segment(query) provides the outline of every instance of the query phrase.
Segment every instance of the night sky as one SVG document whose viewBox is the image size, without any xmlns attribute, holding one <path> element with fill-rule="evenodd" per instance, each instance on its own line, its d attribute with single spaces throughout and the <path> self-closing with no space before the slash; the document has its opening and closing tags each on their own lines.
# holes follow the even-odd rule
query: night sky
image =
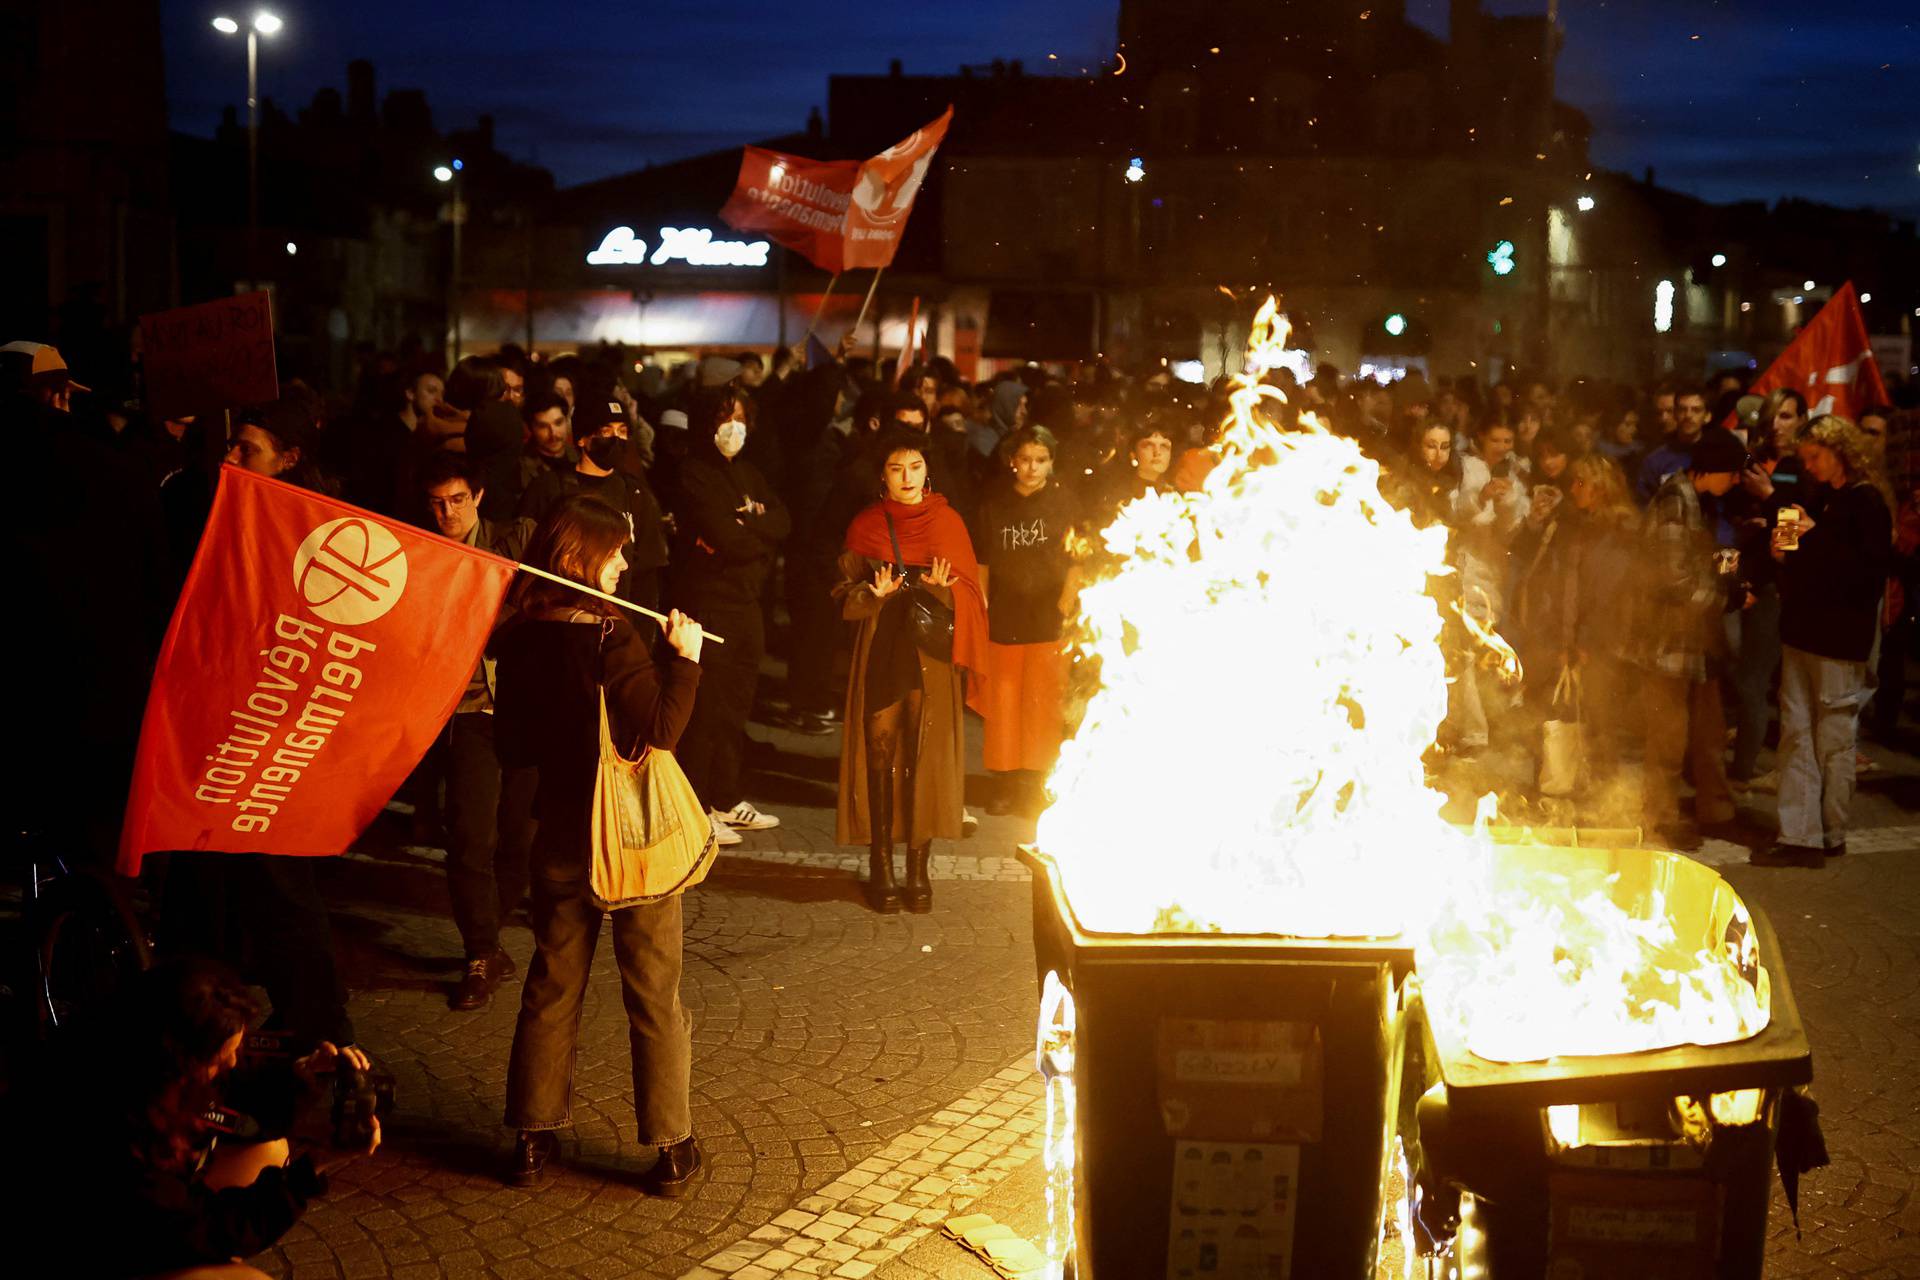
<svg viewBox="0 0 1920 1280">
<path fill-rule="evenodd" d="M 395 87 L 425 88 L 441 128 L 468 127 L 480 112 L 492 112 L 501 149 L 551 169 L 563 186 L 802 128 L 810 106 L 824 106 L 829 73 L 880 73 L 898 56 L 910 72 L 935 72 L 998 58 L 1022 58 L 1030 71 L 1094 66 L 1112 50 L 1118 0 L 952 0 L 945 4 L 799 5 L 761 0 L 464 0 L 458 5 L 417 0 L 267 0 L 288 26 L 262 48 L 262 94 L 291 112 L 325 84 L 345 88 L 345 63 L 361 55 L 375 62 L 380 95 Z M 1651 164 L 1661 184 L 1716 200 L 1797 195 L 1846 206 L 1868 205 L 1920 217 L 1920 3 L 1906 0 L 1560 0 L 1568 44 L 1560 62 L 1560 97 L 1590 114 L 1595 162 L 1636 175 Z M 244 43 L 211 30 L 214 13 L 249 11 L 221 0 L 162 0 L 171 121 L 178 130 L 210 134 L 224 104 L 244 99 Z M 1408 0 L 1413 19 L 1444 35 L 1447 0 Z M 1493 12 L 1539 12 L 1546 0 L 1490 0 Z"/>
</svg>

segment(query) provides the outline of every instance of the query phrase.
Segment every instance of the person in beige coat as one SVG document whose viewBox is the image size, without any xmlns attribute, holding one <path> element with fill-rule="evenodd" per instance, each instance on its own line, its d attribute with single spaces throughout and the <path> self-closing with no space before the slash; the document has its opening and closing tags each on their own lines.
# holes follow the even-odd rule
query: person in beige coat
<svg viewBox="0 0 1920 1280">
<path fill-rule="evenodd" d="M 960 837 L 964 795 L 964 706 L 983 704 L 982 683 L 986 666 L 986 613 L 976 558 L 962 518 L 931 487 L 924 433 L 907 432 L 880 442 L 884 496 L 860 513 L 849 526 L 836 591 L 845 618 L 860 624 L 853 651 L 845 714 L 836 821 L 838 843 L 869 846 L 867 896 L 877 912 L 930 911 L 932 896 L 927 867 L 932 839 Z M 912 621 L 915 592 L 952 614 L 951 655 L 931 651 Z M 896 886 L 891 851 L 896 838 L 908 846 L 904 882 Z"/>
</svg>

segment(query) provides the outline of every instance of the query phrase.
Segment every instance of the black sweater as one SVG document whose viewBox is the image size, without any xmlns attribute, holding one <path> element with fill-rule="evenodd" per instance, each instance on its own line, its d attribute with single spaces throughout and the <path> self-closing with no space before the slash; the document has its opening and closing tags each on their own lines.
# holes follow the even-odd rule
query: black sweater
<svg viewBox="0 0 1920 1280">
<path fill-rule="evenodd" d="M 603 627 L 598 619 L 566 622 L 545 614 L 512 621 L 497 637 L 496 743 L 504 764 L 539 768 L 535 810 L 541 826 L 533 855 L 533 874 L 552 882 L 584 881 L 587 875 L 593 797 L 599 758 L 599 688 L 604 684 L 608 717 L 616 748 L 631 759 L 642 744 L 672 751 L 689 723 L 701 668 L 676 654 L 663 663 L 655 661 L 649 642 L 624 616 Z"/>
<path fill-rule="evenodd" d="M 1781 640 L 1784 644 L 1825 658 L 1862 663 L 1868 658 L 1879 620 L 1878 614 L 1892 553 L 1892 520 L 1881 494 L 1870 484 L 1856 483 L 1843 490 L 1828 490 L 1806 503 L 1816 527 L 1800 538 L 1798 549 L 1786 552 L 1778 572 L 1782 596 Z"/>
</svg>

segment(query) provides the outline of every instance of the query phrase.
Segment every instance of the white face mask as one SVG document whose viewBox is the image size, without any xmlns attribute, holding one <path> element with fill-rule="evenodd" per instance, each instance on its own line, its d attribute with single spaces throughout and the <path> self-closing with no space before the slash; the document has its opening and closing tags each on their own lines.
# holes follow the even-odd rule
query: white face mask
<svg viewBox="0 0 1920 1280">
<path fill-rule="evenodd" d="M 733 420 L 721 424 L 716 431 L 714 438 L 716 446 L 723 457 L 730 459 L 738 454 L 744 446 L 747 430 L 743 422 Z"/>
</svg>

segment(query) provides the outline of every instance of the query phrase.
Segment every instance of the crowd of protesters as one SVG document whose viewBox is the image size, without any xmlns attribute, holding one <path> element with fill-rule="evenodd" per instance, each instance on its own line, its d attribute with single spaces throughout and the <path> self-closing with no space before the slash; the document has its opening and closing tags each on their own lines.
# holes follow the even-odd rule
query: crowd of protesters
<svg viewBox="0 0 1920 1280">
<path fill-rule="evenodd" d="M 673 749 L 722 844 L 781 823 L 750 791 L 747 722 L 841 740 L 836 836 L 870 855 L 864 892 L 877 913 L 932 909 L 931 842 L 967 833 L 965 714 L 983 716 L 989 811 L 1032 815 L 1068 724 L 1066 630 L 1083 566 L 1070 550 L 1128 500 L 1201 485 L 1212 463 L 1227 390 L 1177 383 L 1167 370 L 1050 372 L 1034 364 L 971 383 L 943 358 L 895 371 L 856 354 L 849 338 L 836 349 L 702 357 L 667 369 L 614 347 L 540 360 L 512 347 L 443 368 L 417 353 L 367 354 L 349 399 L 290 382 L 277 401 L 218 419 L 150 420 L 132 403 L 85 397 L 53 347 L 8 347 L 8 428 L 38 442 L 82 497 L 26 485 L 15 556 L 48 616 L 27 711 L 54 736 L 28 825 L 73 829 L 110 849 L 112 814 L 63 811 L 73 789 L 59 766 L 88 760 L 100 790 L 124 789 L 153 651 L 212 504 L 219 461 L 302 485 L 669 616 L 659 628 L 594 595 L 523 576 L 437 747 L 402 791 L 419 839 L 446 847 L 449 908 L 466 953 L 452 1008 L 482 1009 L 515 968 L 500 942 L 502 922 L 525 910 L 536 934 L 507 1081 L 515 1183 L 539 1186 L 570 1113 L 574 1035 L 603 915 L 583 891 L 600 691 L 616 741 Z M 1811 866 L 1844 852 L 1860 719 L 1889 734 L 1899 713 L 1920 537 L 1920 502 L 1888 489 L 1883 456 L 1892 410 L 1816 418 L 1795 392 L 1745 396 L 1737 376 L 1644 389 L 1536 380 L 1348 382 L 1326 367 L 1304 383 L 1276 371 L 1292 415 L 1308 411 L 1380 462 L 1388 495 L 1420 524 L 1448 530 L 1451 700 L 1442 746 L 1459 758 L 1514 744 L 1538 756 L 1543 792 L 1598 794 L 1639 757 L 1638 820 L 1652 842 L 1685 849 L 1733 822 L 1739 795 L 1777 789 L 1781 831 L 1756 862 Z M 219 957 L 265 989 L 276 1021 L 303 1052 L 357 1054 L 312 859 L 180 852 L 162 860 L 160 939 L 177 950 Z M 701 1166 L 688 1108 L 691 1038 L 679 997 L 680 915 L 676 900 L 613 911 L 611 931 L 631 1027 L 641 1138 L 662 1150 L 648 1188 L 679 1195 Z M 250 1005 L 219 995 L 217 1015 L 193 1011 L 191 1064 L 217 1060 Z M 316 1189 L 317 1163 L 261 1193 L 269 1219 Z M 1549 723 L 1578 725 L 1580 778 L 1568 783 L 1547 745 Z M 787 659 L 783 697 L 762 694 L 761 661 L 771 646 Z M 1483 657 L 1509 643 L 1527 675 L 1516 687 Z M 232 984 L 221 968 L 189 977 L 203 1003 Z M 1759 773 L 1777 696 L 1780 764 Z"/>
</svg>

